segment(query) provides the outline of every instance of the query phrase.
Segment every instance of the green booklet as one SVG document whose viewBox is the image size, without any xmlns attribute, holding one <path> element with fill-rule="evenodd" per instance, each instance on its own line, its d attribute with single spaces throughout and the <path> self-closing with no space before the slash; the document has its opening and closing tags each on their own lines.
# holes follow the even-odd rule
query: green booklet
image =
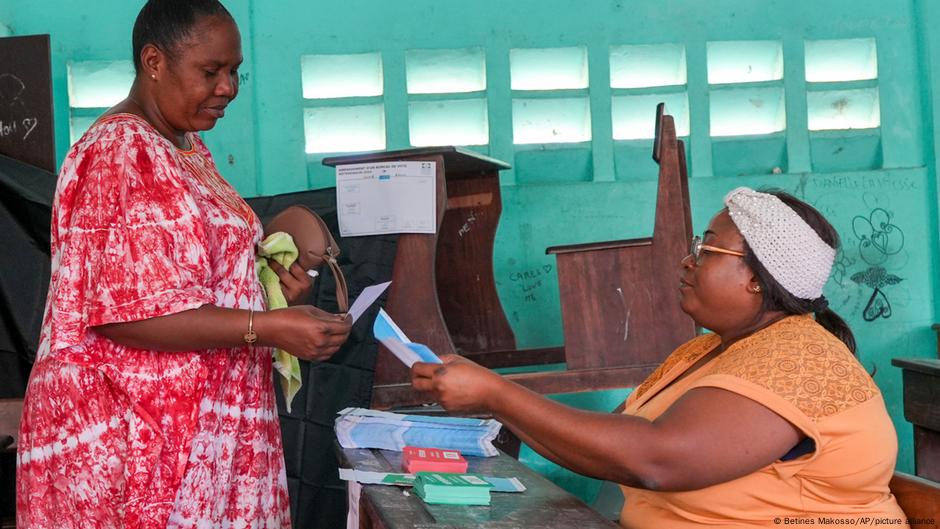
<svg viewBox="0 0 940 529">
<path fill-rule="evenodd" d="M 472 474 L 458 474 L 431 472 L 417 472 L 414 488 L 415 493 L 427 503 L 463 505 L 490 505 L 490 489 L 494 486 L 478 475 Z"/>
</svg>

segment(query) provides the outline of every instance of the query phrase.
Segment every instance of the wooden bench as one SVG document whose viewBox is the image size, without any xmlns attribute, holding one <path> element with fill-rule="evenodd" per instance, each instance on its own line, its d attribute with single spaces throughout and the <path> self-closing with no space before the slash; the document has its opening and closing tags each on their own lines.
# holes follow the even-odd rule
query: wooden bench
<svg viewBox="0 0 940 529">
<path fill-rule="evenodd" d="M 913 522 L 910 527 L 921 529 L 935 529 L 940 527 L 940 483 L 912 475 L 896 471 L 890 483 L 890 488 L 909 521 Z M 932 524 L 924 522 L 932 519 Z"/>
</svg>

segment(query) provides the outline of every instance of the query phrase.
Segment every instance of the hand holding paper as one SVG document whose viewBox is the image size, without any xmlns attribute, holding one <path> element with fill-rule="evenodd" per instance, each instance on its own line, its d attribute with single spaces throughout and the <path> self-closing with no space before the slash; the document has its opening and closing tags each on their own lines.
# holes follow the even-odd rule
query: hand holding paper
<svg viewBox="0 0 940 529">
<path fill-rule="evenodd" d="M 372 305 L 377 298 L 386 290 L 391 283 L 391 281 L 369 286 L 365 288 L 352 305 L 349 310 L 349 314 L 352 318 L 352 322 L 355 323 L 368 307 Z"/>
<path fill-rule="evenodd" d="M 439 357 L 425 345 L 411 342 L 384 310 L 380 309 L 373 326 L 373 330 L 375 337 L 409 368 L 416 362 L 443 363 Z"/>
</svg>

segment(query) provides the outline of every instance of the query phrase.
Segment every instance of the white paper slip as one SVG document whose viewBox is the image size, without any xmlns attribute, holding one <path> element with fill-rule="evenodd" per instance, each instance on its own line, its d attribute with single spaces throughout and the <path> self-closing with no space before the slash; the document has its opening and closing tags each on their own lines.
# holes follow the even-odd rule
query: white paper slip
<svg viewBox="0 0 940 529">
<path fill-rule="evenodd" d="M 352 319 L 352 323 L 355 323 L 359 318 L 375 301 L 388 287 L 391 283 L 391 281 L 383 283 L 369 286 L 362 291 L 350 308 L 348 312 Z"/>
<path fill-rule="evenodd" d="M 426 161 L 389 161 L 376 163 L 341 165 L 336 166 L 337 208 L 340 232 L 343 237 L 393 233 L 435 233 L 437 225 L 436 216 L 436 162 Z"/>
<path fill-rule="evenodd" d="M 443 363 L 439 357 L 425 345 L 411 342 L 384 310 L 380 309 L 373 326 L 373 331 L 376 338 L 409 368 L 416 362 Z"/>
</svg>

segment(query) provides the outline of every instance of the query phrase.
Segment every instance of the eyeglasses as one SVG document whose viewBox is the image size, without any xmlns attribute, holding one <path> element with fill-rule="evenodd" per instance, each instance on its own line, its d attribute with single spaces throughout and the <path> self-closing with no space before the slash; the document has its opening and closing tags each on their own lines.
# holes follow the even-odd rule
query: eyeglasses
<svg viewBox="0 0 940 529">
<path fill-rule="evenodd" d="M 722 248 L 704 244 L 700 236 L 694 236 L 691 241 L 690 248 L 690 254 L 696 266 L 701 265 L 702 256 L 706 252 L 718 253 L 740 257 L 744 257 L 745 253 L 739 251 Z"/>
</svg>

